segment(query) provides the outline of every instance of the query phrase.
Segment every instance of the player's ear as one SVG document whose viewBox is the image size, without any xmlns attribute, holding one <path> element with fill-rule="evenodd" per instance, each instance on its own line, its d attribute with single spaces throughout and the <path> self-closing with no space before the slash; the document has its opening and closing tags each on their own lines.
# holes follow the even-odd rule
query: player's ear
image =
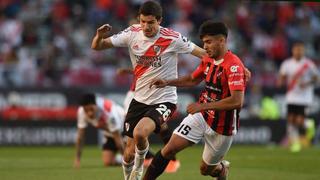
<svg viewBox="0 0 320 180">
<path fill-rule="evenodd" d="M 163 18 L 162 17 L 158 20 L 157 21 L 159 26 L 161 23 Z"/>
</svg>

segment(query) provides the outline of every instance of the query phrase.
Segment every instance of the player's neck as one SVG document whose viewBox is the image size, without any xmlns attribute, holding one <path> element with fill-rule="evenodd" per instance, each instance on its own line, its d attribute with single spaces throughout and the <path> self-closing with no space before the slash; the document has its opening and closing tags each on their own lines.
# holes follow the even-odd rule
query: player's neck
<svg viewBox="0 0 320 180">
<path fill-rule="evenodd" d="M 220 55 L 216 58 L 215 58 L 217 61 L 222 60 L 227 52 L 227 49 L 224 49 Z"/>
<path fill-rule="evenodd" d="M 303 56 L 299 57 L 293 57 L 294 60 L 299 62 L 300 61 L 303 59 Z"/>
</svg>

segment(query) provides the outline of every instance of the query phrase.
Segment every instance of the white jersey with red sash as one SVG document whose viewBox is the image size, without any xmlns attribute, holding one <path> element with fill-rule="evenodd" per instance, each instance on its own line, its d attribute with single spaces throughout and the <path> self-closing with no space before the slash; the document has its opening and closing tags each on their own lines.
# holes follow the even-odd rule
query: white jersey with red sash
<svg viewBox="0 0 320 180">
<path fill-rule="evenodd" d="M 160 26 L 159 32 L 157 33 L 155 37 L 149 38 L 144 35 L 141 27 L 139 24 L 135 24 L 120 32 L 112 36 L 111 39 L 113 46 L 118 47 L 128 47 L 130 56 L 134 70 L 134 76 L 135 78 L 133 83 L 134 99 L 139 102 L 149 105 L 167 102 L 175 104 L 177 103 L 177 98 L 176 87 L 170 86 L 163 88 L 149 88 L 151 81 L 156 78 L 169 79 L 177 78 L 178 74 L 177 69 L 177 55 L 180 53 L 191 53 L 195 46 L 195 45 L 186 38 L 177 32 Z"/>
<path fill-rule="evenodd" d="M 92 119 L 88 118 L 85 113 L 83 107 L 79 107 L 78 109 L 77 116 L 77 127 L 80 128 L 85 128 L 90 124 L 95 127 L 98 128 L 103 128 L 106 124 L 108 128 L 109 129 L 105 130 L 104 129 L 104 134 L 109 137 L 112 137 L 112 132 L 118 131 L 122 132 L 123 128 L 123 122 L 125 117 L 125 113 L 123 108 L 112 101 L 110 100 L 99 97 L 97 97 L 96 100 L 97 105 L 98 109 L 96 116 L 96 118 Z"/>
<path fill-rule="evenodd" d="M 314 90 L 314 86 L 312 85 L 302 88 L 300 85 L 305 82 L 309 82 L 312 78 L 314 75 L 318 75 L 317 69 L 315 65 L 311 60 L 304 57 L 302 59 L 298 61 L 293 58 L 286 59 L 282 64 L 280 68 L 280 74 L 286 76 L 287 78 L 287 87 L 286 100 L 288 104 L 301 105 L 302 105 L 306 106 L 311 104 L 313 99 Z"/>
</svg>

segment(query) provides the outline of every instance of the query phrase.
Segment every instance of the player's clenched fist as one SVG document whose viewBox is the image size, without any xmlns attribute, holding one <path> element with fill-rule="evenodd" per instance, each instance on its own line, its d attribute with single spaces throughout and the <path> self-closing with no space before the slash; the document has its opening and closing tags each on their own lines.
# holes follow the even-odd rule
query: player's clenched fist
<svg viewBox="0 0 320 180">
<path fill-rule="evenodd" d="M 151 82 L 149 87 L 152 88 L 150 87 L 155 86 L 157 88 L 162 88 L 166 86 L 167 86 L 168 83 L 166 83 L 168 82 L 162 79 L 156 79 Z"/>
<path fill-rule="evenodd" d="M 106 38 L 108 33 L 109 32 L 110 32 L 112 28 L 113 27 L 108 24 L 105 24 L 103 25 L 97 29 L 97 34 L 99 38 Z"/>
<path fill-rule="evenodd" d="M 187 113 L 192 114 L 202 111 L 202 107 L 201 104 L 197 103 L 192 103 L 188 105 L 187 108 Z"/>
</svg>

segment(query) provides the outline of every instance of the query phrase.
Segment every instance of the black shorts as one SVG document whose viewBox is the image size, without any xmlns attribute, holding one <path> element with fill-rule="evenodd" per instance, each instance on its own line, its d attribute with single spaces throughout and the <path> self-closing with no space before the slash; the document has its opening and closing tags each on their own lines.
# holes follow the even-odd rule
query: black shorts
<svg viewBox="0 0 320 180">
<path fill-rule="evenodd" d="M 155 133 L 159 133 L 161 125 L 165 122 L 171 117 L 174 112 L 176 108 L 176 105 L 172 103 L 167 102 L 151 105 L 147 105 L 139 102 L 134 99 L 130 103 L 129 107 L 124 124 L 124 127 L 123 134 L 132 138 L 133 138 L 133 131 L 135 127 L 138 123 L 143 117 L 148 117 L 152 119 L 155 122 L 156 126 Z"/>
<path fill-rule="evenodd" d="M 299 105 L 289 104 L 287 106 L 287 110 L 288 114 L 291 113 L 289 114 L 293 114 L 305 116 L 305 110 L 306 106 L 302 105 Z"/>
<path fill-rule="evenodd" d="M 118 149 L 115 142 L 114 138 L 109 137 L 105 137 L 106 141 L 103 145 L 102 149 L 105 150 L 114 151 L 112 152 L 117 152 L 118 150 Z"/>
</svg>

